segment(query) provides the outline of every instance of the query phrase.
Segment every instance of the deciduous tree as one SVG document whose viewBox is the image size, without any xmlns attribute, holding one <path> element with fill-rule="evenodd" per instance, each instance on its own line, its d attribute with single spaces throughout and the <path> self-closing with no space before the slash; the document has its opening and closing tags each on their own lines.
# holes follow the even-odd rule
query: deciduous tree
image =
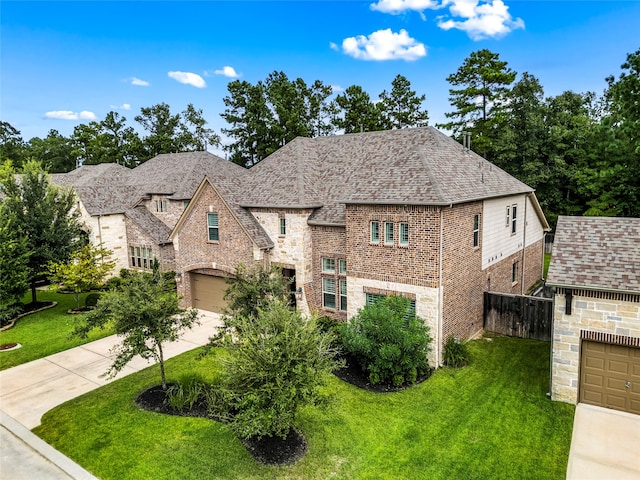
<svg viewBox="0 0 640 480">
<path fill-rule="evenodd" d="M 106 374 L 113 377 L 137 355 L 147 359 L 154 359 L 160 367 L 162 389 L 167 389 L 164 358 L 164 345 L 168 342 L 175 341 L 184 330 L 192 328 L 198 321 L 198 312 L 194 309 L 185 310 L 179 307 L 179 298 L 175 290 L 166 280 L 159 270 L 159 263 L 155 259 L 153 267 L 153 273 L 137 272 L 124 279 L 120 288 L 103 294 L 97 304 L 96 308 L 85 316 L 84 323 L 75 329 L 74 333 L 84 337 L 95 328 L 103 328 L 109 323 L 113 325 L 115 332 L 123 338 L 122 342 L 114 348 L 115 359 Z"/>
</svg>

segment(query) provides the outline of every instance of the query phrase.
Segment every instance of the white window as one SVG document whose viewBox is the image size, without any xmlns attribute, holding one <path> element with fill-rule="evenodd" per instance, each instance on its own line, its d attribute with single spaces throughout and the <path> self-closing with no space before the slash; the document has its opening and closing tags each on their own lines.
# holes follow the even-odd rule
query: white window
<svg viewBox="0 0 640 480">
<path fill-rule="evenodd" d="M 208 235 L 208 241 L 219 241 L 219 221 L 217 213 L 207 213 Z"/>
<path fill-rule="evenodd" d="M 408 245 L 409 243 L 409 224 L 406 222 L 401 222 L 400 225 L 400 233 L 399 244 L 402 245 Z"/>
<path fill-rule="evenodd" d="M 339 274 L 343 275 L 346 274 L 346 259 L 339 259 Z"/>
<path fill-rule="evenodd" d="M 481 215 L 478 214 L 474 215 L 473 226 L 473 247 L 478 247 L 479 245 L 479 238 L 480 220 L 480 216 Z"/>
<path fill-rule="evenodd" d="M 167 200 L 155 200 L 155 208 L 156 212 L 166 213 L 168 210 Z"/>
<path fill-rule="evenodd" d="M 511 233 L 515 235 L 517 228 L 517 205 L 513 205 L 511 209 Z"/>
<path fill-rule="evenodd" d="M 286 235 L 286 219 L 284 218 L 280 218 L 280 235 L 282 236 Z"/>
<path fill-rule="evenodd" d="M 505 226 L 508 227 L 510 226 L 510 211 L 511 207 L 509 206 L 507 206 L 506 209 L 506 221 Z"/>
<path fill-rule="evenodd" d="M 512 283 L 516 283 L 518 280 L 518 262 L 514 262 L 512 265 Z"/>
<path fill-rule="evenodd" d="M 336 309 L 336 285 L 335 278 L 327 277 L 323 277 L 322 280 L 323 306 L 323 307 L 327 308 Z"/>
<path fill-rule="evenodd" d="M 322 271 L 325 273 L 335 273 L 335 259 L 331 258 L 324 258 L 323 256 L 322 261 Z"/>
<path fill-rule="evenodd" d="M 378 221 L 372 221 L 371 224 L 371 242 L 374 243 L 379 243 L 380 241 L 380 225 Z"/>
<path fill-rule="evenodd" d="M 385 229 L 385 244 L 393 244 L 394 242 L 394 226 L 393 222 L 386 222 L 384 223 Z"/>
<path fill-rule="evenodd" d="M 130 253 L 131 267 L 144 269 L 148 270 L 152 269 L 153 263 L 152 248 L 145 246 L 130 246 Z"/>
<path fill-rule="evenodd" d="M 340 290 L 340 310 L 342 311 L 346 311 L 347 309 L 347 280 L 345 279 L 341 279 L 339 280 Z"/>
</svg>

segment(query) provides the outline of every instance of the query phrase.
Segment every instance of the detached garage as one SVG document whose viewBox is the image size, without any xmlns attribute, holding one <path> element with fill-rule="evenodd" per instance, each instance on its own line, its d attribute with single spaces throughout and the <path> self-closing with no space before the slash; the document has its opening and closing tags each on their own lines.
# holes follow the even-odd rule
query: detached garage
<svg viewBox="0 0 640 480">
<path fill-rule="evenodd" d="M 226 305 L 224 298 L 224 293 L 228 286 L 224 277 L 217 276 L 200 273 L 190 273 L 191 293 L 191 303 L 192 307 L 213 312 L 220 313 Z"/>
<path fill-rule="evenodd" d="M 552 399 L 574 403 L 586 403 L 640 415 L 640 247 L 640 218 L 580 217 L 560 217 L 558 221 L 547 285 L 554 289 L 551 389 Z"/>
</svg>

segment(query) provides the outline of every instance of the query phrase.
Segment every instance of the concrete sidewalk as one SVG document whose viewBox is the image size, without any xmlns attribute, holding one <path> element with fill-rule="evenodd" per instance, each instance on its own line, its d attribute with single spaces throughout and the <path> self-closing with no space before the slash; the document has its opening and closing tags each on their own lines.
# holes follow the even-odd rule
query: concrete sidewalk
<svg viewBox="0 0 640 480">
<path fill-rule="evenodd" d="M 101 377 L 113 361 L 109 352 L 121 339 L 114 335 L 0 372 L 0 443 L 2 450 L 0 461 L 0 478 L 15 479 L 40 479 L 93 478 L 90 474 L 48 445 L 29 431 L 40 424 L 42 415 L 54 407 L 112 381 L 150 366 L 153 362 L 137 358 L 130 363 L 113 379 Z M 167 359 L 206 344 L 215 331 L 222 323 L 218 314 L 210 312 L 200 311 L 200 324 L 183 334 L 178 341 L 165 344 L 164 354 Z"/>
<path fill-rule="evenodd" d="M 577 404 L 575 412 L 574 423 L 567 472 L 566 480 L 640 480 L 640 415 L 632 414 L 585 404 Z"/>
</svg>

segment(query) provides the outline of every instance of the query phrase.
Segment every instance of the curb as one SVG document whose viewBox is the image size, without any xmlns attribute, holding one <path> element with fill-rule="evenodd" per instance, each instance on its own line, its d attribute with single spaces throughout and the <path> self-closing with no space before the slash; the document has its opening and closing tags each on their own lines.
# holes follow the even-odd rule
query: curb
<svg viewBox="0 0 640 480">
<path fill-rule="evenodd" d="M 98 480 L 97 478 L 57 450 L 42 440 L 21 424 L 0 409 L 0 425 L 21 442 L 32 450 L 34 454 L 39 456 L 51 463 L 64 473 L 70 478 L 76 480 Z"/>
</svg>

